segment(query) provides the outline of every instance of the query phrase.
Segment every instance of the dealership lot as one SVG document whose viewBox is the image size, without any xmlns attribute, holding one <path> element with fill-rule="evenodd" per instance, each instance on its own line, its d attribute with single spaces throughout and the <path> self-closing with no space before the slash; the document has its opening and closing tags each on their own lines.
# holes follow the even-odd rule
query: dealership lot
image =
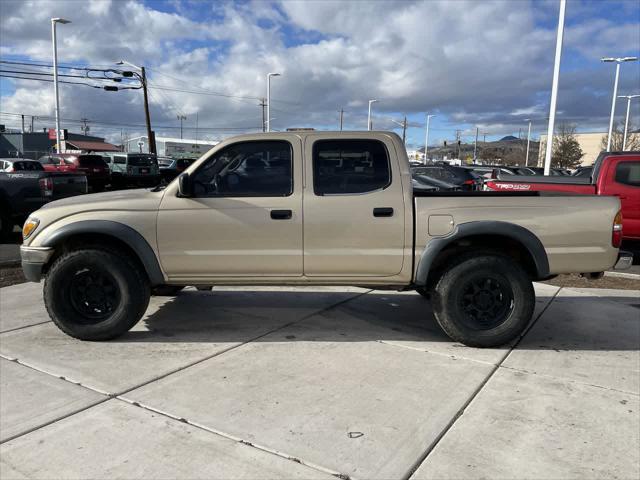
<svg viewBox="0 0 640 480">
<path fill-rule="evenodd" d="M 637 478 L 640 474 L 640 300 L 639 291 L 593 291 L 536 284 L 537 304 L 533 325 L 516 345 L 497 349 L 475 349 L 452 343 L 438 328 L 424 299 L 415 293 L 382 292 L 355 288 L 217 288 L 212 292 L 185 291 L 176 297 L 154 297 L 144 319 L 124 337 L 104 343 L 79 342 L 62 334 L 49 320 L 41 301 L 41 284 L 22 284 L 0 289 L 0 449 L 2 478 L 175 478 L 329 478 L 336 475 L 353 478 Z"/>
</svg>

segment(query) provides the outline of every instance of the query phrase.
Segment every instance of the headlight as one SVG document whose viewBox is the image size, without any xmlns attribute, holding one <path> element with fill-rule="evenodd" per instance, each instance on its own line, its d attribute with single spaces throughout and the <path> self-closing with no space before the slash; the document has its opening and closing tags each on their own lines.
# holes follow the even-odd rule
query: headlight
<svg viewBox="0 0 640 480">
<path fill-rule="evenodd" d="M 28 218 L 23 227 L 22 231 L 23 239 L 27 239 L 36 229 L 39 224 L 39 220 L 35 218 Z"/>
</svg>

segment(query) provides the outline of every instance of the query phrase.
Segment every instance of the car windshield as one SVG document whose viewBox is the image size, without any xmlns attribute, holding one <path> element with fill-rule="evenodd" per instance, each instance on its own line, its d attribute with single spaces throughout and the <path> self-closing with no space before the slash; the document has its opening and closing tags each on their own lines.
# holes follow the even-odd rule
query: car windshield
<svg viewBox="0 0 640 480">
<path fill-rule="evenodd" d="M 150 166 L 156 164 L 157 161 L 151 156 L 145 156 L 138 155 L 134 156 L 128 156 L 128 164 L 134 166 Z"/>
<path fill-rule="evenodd" d="M 79 165 L 83 167 L 105 167 L 106 165 L 104 160 L 102 156 L 98 155 L 79 155 Z"/>
<path fill-rule="evenodd" d="M 174 161 L 173 159 L 167 158 L 161 158 L 163 159 L 158 159 L 158 162 L 159 166 L 163 167 L 167 167 L 171 166 Z"/>
<path fill-rule="evenodd" d="M 26 162 L 22 161 L 24 162 L 18 162 L 14 163 L 14 169 L 17 170 L 36 171 L 40 171 L 44 170 L 44 167 L 39 163 L 35 161 Z"/>
</svg>

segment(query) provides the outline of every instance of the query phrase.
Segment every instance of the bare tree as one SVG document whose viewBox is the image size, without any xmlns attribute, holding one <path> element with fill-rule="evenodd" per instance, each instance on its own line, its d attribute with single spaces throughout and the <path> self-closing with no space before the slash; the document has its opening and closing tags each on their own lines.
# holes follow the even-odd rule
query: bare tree
<svg viewBox="0 0 640 480">
<path fill-rule="evenodd" d="M 623 151 L 624 137 L 624 124 L 621 122 L 615 122 L 613 128 L 612 134 L 611 149 L 612 152 L 616 152 Z M 633 128 L 630 124 L 628 135 L 627 133 L 626 151 L 635 151 L 640 150 L 640 133 L 632 133 Z M 604 152 L 607 149 L 607 133 L 602 137 L 601 148 Z"/>
</svg>

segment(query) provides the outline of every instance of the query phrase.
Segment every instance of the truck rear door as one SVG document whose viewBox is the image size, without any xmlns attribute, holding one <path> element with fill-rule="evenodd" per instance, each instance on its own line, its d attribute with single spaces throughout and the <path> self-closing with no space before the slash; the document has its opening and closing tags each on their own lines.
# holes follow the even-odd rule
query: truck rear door
<svg viewBox="0 0 640 480">
<path fill-rule="evenodd" d="M 623 219 L 623 234 L 624 238 L 629 238 L 640 239 L 640 156 L 622 156 L 620 157 L 613 156 L 608 157 L 604 171 L 600 173 L 600 178 L 598 179 L 599 193 L 603 195 L 609 195 L 618 196 L 621 202 Z"/>
<path fill-rule="evenodd" d="M 303 203 L 304 213 L 303 237 L 304 241 L 304 275 L 311 277 L 325 276 L 338 277 L 378 277 L 399 275 L 403 267 L 405 239 L 405 220 L 405 206 L 397 155 L 394 145 L 389 137 L 332 138 L 319 134 L 307 136 L 305 140 L 305 186 Z"/>
</svg>

